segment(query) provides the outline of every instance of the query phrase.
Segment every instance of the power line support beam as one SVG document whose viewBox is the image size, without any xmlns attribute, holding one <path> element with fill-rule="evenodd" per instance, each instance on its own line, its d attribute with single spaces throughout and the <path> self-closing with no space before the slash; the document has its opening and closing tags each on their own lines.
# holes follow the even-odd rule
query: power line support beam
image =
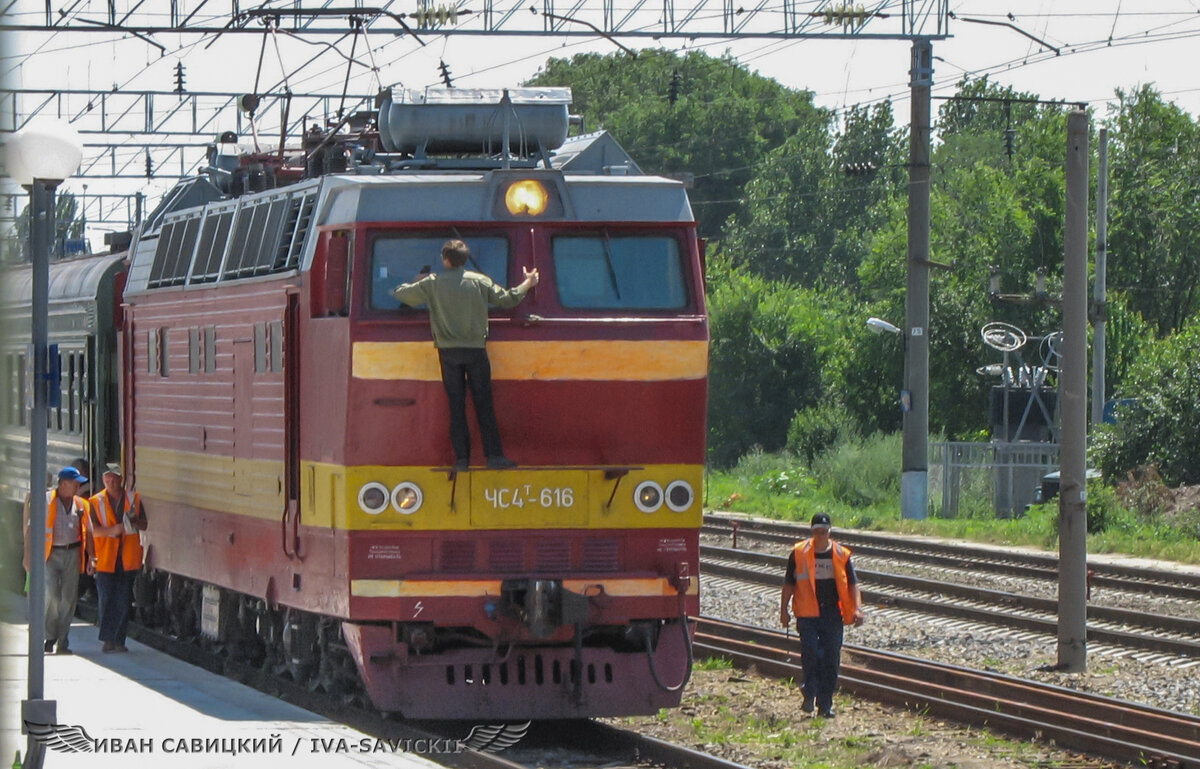
<svg viewBox="0 0 1200 769">
<path fill-rule="evenodd" d="M 1086 496 L 1087 366 L 1087 250 L 1088 228 L 1088 115 L 1077 109 L 1068 115 L 1066 166 L 1066 209 L 1064 234 L 1063 319 L 1063 342 L 1060 379 L 1062 398 L 1059 517 L 1059 584 L 1058 669 L 1064 672 L 1082 672 L 1086 670 Z"/>
<path fill-rule="evenodd" d="M 904 392 L 901 399 L 903 411 L 902 440 L 901 514 L 904 519 L 925 519 L 928 508 L 929 345 L 930 175 L 931 107 L 931 89 L 933 81 L 932 44 L 929 38 L 915 38 L 912 43 L 910 149 L 908 200 L 908 222 Z"/>
</svg>

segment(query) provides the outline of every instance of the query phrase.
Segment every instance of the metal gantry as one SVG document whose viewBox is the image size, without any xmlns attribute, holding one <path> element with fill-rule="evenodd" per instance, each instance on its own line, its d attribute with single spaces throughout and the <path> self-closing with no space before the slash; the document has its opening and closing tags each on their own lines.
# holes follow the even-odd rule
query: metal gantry
<svg viewBox="0 0 1200 769">
<path fill-rule="evenodd" d="M 401 4 L 393 0 L 367 6 L 360 0 L 304 6 L 299 3 L 246 5 L 235 0 L 223 10 L 209 0 L 186 3 L 176 0 L 110 0 L 104 5 L 45 2 L 44 13 L 24 11 L 24 1 L 14 1 L 0 32 L 124 32 L 157 46 L 152 37 L 161 33 L 215 35 L 261 33 L 266 25 L 302 31 L 307 35 L 345 35 L 349 26 L 368 25 L 373 33 L 404 35 L 499 35 L 610 36 L 658 38 L 777 38 L 936 39 L 948 36 L 948 0 L 876 0 L 864 3 L 827 0 L 761 0 L 749 7 L 732 0 L 694 0 L 690 2 L 633 0 L 621 7 L 613 0 L 537 0 L 478 0 L 477 5 L 464 0 L 442 4 L 425 0 Z"/>
</svg>

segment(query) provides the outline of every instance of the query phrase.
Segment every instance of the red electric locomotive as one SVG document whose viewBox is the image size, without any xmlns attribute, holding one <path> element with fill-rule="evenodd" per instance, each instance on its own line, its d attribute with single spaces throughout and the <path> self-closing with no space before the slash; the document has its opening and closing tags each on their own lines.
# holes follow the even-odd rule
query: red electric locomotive
<svg viewBox="0 0 1200 769">
<path fill-rule="evenodd" d="M 606 133 L 567 138 L 568 89 L 491 92 L 452 90 L 384 98 L 374 129 L 339 136 L 310 132 L 302 161 L 283 154 L 245 158 L 214 145 L 209 172 L 174 191 L 136 237 L 125 291 L 123 439 L 128 471 L 153 515 L 146 563 L 153 577 L 138 602 L 185 632 L 199 632 L 334 692 L 360 677 L 376 706 L 417 718 L 551 718 L 648 713 L 677 704 L 690 667 L 690 636 L 698 606 L 699 491 L 704 455 L 708 327 L 695 222 L 682 184 L 640 172 Z M 519 282 L 522 268 L 538 267 L 543 281 L 518 308 L 491 311 L 489 344 L 496 408 L 507 454 L 519 470 L 452 469 L 445 396 L 426 311 L 399 306 L 389 291 L 427 266 L 440 271 L 440 245 L 451 237 L 470 244 L 474 268 L 507 286 Z"/>
</svg>

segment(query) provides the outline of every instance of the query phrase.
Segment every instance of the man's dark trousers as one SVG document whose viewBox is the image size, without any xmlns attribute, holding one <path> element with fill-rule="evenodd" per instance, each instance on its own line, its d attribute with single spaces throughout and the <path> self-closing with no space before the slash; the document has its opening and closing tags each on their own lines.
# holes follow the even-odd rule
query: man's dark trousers
<svg viewBox="0 0 1200 769">
<path fill-rule="evenodd" d="M 119 561 L 115 572 L 97 572 L 95 576 L 99 601 L 99 640 L 124 645 L 133 595 L 133 584 L 137 573 L 123 570 Z"/>
<path fill-rule="evenodd" d="M 490 458 L 504 456 L 492 398 L 490 361 L 484 348 L 440 348 L 439 353 L 443 382 L 449 401 L 450 437 L 456 461 L 470 461 L 470 438 L 466 415 L 466 391 L 470 390 L 479 425 L 485 456 Z"/>
<path fill-rule="evenodd" d="M 840 669 L 840 658 L 844 629 L 843 622 L 838 605 L 822 606 L 818 617 L 797 617 L 797 628 L 801 643 L 801 662 L 804 673 L 803 695 L 807 698 L 813 698 L 819 711 L 831 709 Z"/>
</svg>

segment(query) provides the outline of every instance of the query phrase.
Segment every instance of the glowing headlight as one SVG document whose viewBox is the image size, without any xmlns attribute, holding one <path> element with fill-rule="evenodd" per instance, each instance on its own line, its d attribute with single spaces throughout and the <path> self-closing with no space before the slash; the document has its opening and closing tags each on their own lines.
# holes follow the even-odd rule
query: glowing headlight
<svg viewBox="0 0 1200 769">
<path fill-rule="evenodd" d="M 662 487 L 657 483 L 653 481 L 644 481 L 636 487 L 634 494 L 634 501 L 639 510 L 645 513 L 650 513 L 654 512 L 660 508 L 663 502 L 664 497 Z"/>
<path fill-rule="evenodd" d="M 678 512 L 682 512 L 688 509 L 692 504 L 694 498 L 694 494 L 691 486 L 687 482 L 680 480 L 676 480 L 667 486 L 666 493 L 666 504 L 673 511 Z"/>
<path fill-rule="evenodd" d="M 361 487 L 358 497 L 359 506 L 364 512 L 370 515 L 377 515 L 383 512 L 387 507 L 390 494 L 388 488 L 381 483 L 375 482 L 369 482 Z"/>
<path fill-rule="evenodd" d="M 507 190 L 505 196 L 505 204 L 509 213 L 516 215 L 522 214 L 536 216 L 541 214 L 546 210 L 549 198 L 546 188 L 538 180 L 523 180 L 513 183 Z"/>
<path fill-rule="evenodd" d="M 409 482 L 402 482 L 393 489 L 391 495 L 392 506 L 398 512 L 405 515 L 410 515 L 414 513 L 420 508 L 423 501 L 423 495 L 420 489 L 416 484 Z"/>
</svg>

